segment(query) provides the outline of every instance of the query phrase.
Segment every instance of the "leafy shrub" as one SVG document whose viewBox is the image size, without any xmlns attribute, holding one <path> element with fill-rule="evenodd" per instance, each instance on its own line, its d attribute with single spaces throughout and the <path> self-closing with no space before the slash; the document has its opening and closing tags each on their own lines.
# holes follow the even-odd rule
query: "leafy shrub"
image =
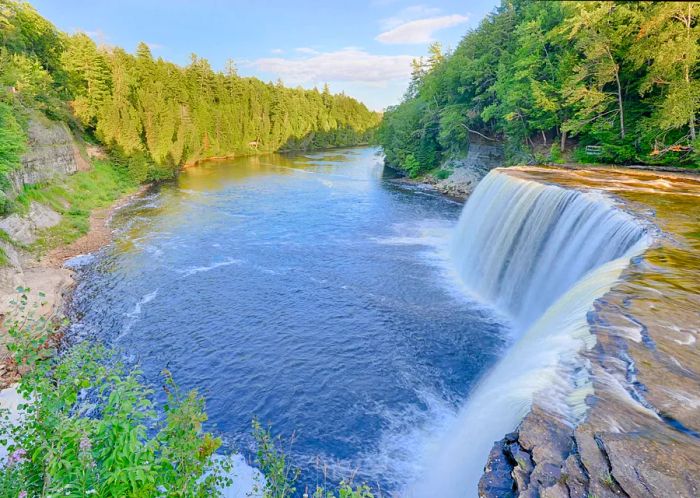
<svg viewBox="0 0 700 498">
<path fill-rule="evenodd" d="M 410 177 L 413 178 L 417 177 L 421 172 L 421 165 L 419 161 L 415 157 L 413 154 L 408 154 L 405 159 L 403 163 L 403 167 Z"/>
<path fill-rule="evenodd" d="M 561 150 L 560 143 L 555 141 L 551 146 L 550 150 L 549 159 L 552 163 L 563 164 L 564 162 L 564 158 Z"/>
<path fill-rule="evenodd" d="M 7 174 L 20 167 L 21 154 L 25 151 L 27 138 L 25 132 L 15 116 L 12 109 L 9 105 L 0 102 L 0 191 L 0 214 L 6 213 L 9 208 L 9 201 L 4 193 L 10 186 Z"/>
<path fill-rule="evenodd" d="M 101 497 L 207 497 L 220 495 L 220 486 L 231 484 L 224 474 L 228 467 L 227 461 L 212 458 L 221 441 L 202 431 L 202 424 L 206 419 L 203 400 L 196 392 L 182 393 L 166 372 L 167 403 L 164 417 L 158 416 L 150 399 L 153 392 L 141 382 L 138 370 L 126 369 L 105 346 L 83 343 L 59 355 L 52 340 L 54 325 L 44 318 L 36 318 L 28 302 L 28 294 L 24 291 L 18 302 L 18 317 L 9 329 L 15 361 L 24 373 L 19 386 L 19 393 L 30 402 L 21 405 L 22 415 L 20 422 L 12 425 L 6 417 L 0 428 L 0 439 L 8 443 L 9 457 L 0 471 L 0 497 L 7 498 L 43 496 L 85 497 L 93 495 Z"/>
<path fill-rule="evenodd" d="M 436 179 L 441 180 L 443 180 L 448 179 L 452 172 L 449 170 L 443 169 L 439 169 L 435 174 Z"/>
</svg>

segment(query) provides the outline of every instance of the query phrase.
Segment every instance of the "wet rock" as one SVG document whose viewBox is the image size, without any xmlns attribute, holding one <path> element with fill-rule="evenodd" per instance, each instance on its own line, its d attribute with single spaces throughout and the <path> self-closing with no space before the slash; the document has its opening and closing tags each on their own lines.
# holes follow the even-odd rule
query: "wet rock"
<svg viewBox="0 0 700 498">
<path fill-rule="evenodd" d="M 583 468 L 582 467 L 577 454 L 571 454 L 566 460 L 564 464 L 561 482 L 567 487 L 568 495 L 572 498 L 588 498 L 588 478 Z"/>
<path fill-rule="evenodd" d="M 534 467 L 530 454 L 524 450 L 522 448 L 517 442 L 506 445 L 505 451 L 510 455 L 510 460 L 515 462 L 515 467 L 512 472 L 512 475 L 516 483 L 517 490 L 526 490 L 530 481 L 530 475 L 533 471 Z"/>
<path fill-rule="evenodd" d="M 508 498 L 516 496 L 515 489 L 515 482 L 511 474 L 513 469 L 513 462 L 506 451 L 507 445 L 513 443 L 518 438 L 513 434 L 509 434 L 502 440 L 496 442 L 493 447 L 489 455 L 483 475 L 479 482 L 478 489 L 479 498 Z"/>
</svg>

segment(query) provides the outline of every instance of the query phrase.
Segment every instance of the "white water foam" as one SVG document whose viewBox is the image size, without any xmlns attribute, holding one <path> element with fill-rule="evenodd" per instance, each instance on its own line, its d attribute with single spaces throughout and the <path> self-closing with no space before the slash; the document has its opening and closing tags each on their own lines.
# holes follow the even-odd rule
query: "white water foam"
<svg viewBox="0 0 700 498">
<path fill-rule="evenodd" d="M 207 266 L 192 267 L 185 269 L 177 271 L 187 277 L 198 273 L 207 272 L 221 267 L 233 265 L 238 265 L 243 263 L 243 260 L 232 258 L 228 258 L 222 261 L 215 262 Z"/>
</svg>

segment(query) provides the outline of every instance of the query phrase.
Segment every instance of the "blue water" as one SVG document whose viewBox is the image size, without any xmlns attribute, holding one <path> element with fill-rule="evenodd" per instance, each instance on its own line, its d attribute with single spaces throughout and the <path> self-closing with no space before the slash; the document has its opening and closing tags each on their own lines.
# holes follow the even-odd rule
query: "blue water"
<svg viewBox="0 0 700 498">
<path fill-rule="evenodd" d="M 291 462 L 303 469 L 302 482 L 312 485 L 325 479 L 334 482 L 351 475 L 385 491 L 399 491 L 420 469 L 422 451 L 455 411 L 502 349 L 507 335 L 492 313 L 469 301 L 452 278 L 445 252 L 462 205 L 423 189 L 407 187 L 385 178 L 375 149 L 363 148 L 290 156 L 273 155 L 207 164 L 185 171 L 176 182 L 165 184 L 115 215 L 116 241 L 79 267 L 81 277 L 73 305 L 73 335 L 101 339 L 119 348 L 130 359 L 141 366 L 149 383 L 161 384 L 160 370 L 167 367 L 184 388 L 195 388 L 207 398 L 208 428 L 223 437 L 228 449 L 236 449 L 251 459 L 250 420 L 255 416 L 288 441 Z"/>
</svg>

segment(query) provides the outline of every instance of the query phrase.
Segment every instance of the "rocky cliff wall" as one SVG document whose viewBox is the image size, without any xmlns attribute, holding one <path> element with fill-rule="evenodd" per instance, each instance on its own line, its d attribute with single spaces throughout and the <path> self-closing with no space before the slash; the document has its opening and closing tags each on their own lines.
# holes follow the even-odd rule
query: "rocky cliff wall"
<svg viewBox="0 0 700 498">
<path fill-rule="evenodd" d="M 482 178 L 492 169 L 503 165 L 504 153 L 502 143 L 480 139 L 474 139 L 470 143 L 466 157 L 450 159 L 442 167 L 452 171 L 448 178 L 436 182 L 435 187 L 441 192 L 452 197 L 465 198 L 471 193 Z"/>
<path fill-rule="evenodd" d="M 70 284 L 70 279 L 66 278 L 63 271 L 45 268 L 43 273 L 35 271 L 40 265 L 26 249 L 37 240 L 39 232 L 57 225 L 61 220 L 60 214 L 40 203 L 32 201 L 26 213 L 13 213 L 0 219 L 0 228 L 7 236 L 7 240 L 0 241 L 0 246 L 5 256 L 6 263 L 0 267 L 0 313 L 5 313 L 9 307 L 8 301 L 15 295 L 17 286 L 34 287 L 36 283 L 43 287 L 52 287 L 47 292 L 54 288 L 60 295 L 62 286 Z M 37 113 L 30 117 L 28 129 L 28 148 L 21 161 L 21 167 L 8 175 L 12 189 L 7 195 L 14 197 L 21 193 L 25 185 L 32 185 L 50 182 L 89 168 L 89 163 L 81 154 L 76 140 L 65 123 L 52 121 Z"/>
<path fill-rule="evenodd" d="M 40 115 L 36 114 L 30 118 L 27 132 L 28 138 L 28 149 L 22 158 L 21 168 L 10 173 L 9 178 L 15 195 L 21 192 L 24 185 L 30 185 L 47 182 L 55 178 L 72 174 L 80 170 L 89 169 L 89 164 L 81 155 L 75 139 L 65 123 L 52 121 Z"/>
</svg>

